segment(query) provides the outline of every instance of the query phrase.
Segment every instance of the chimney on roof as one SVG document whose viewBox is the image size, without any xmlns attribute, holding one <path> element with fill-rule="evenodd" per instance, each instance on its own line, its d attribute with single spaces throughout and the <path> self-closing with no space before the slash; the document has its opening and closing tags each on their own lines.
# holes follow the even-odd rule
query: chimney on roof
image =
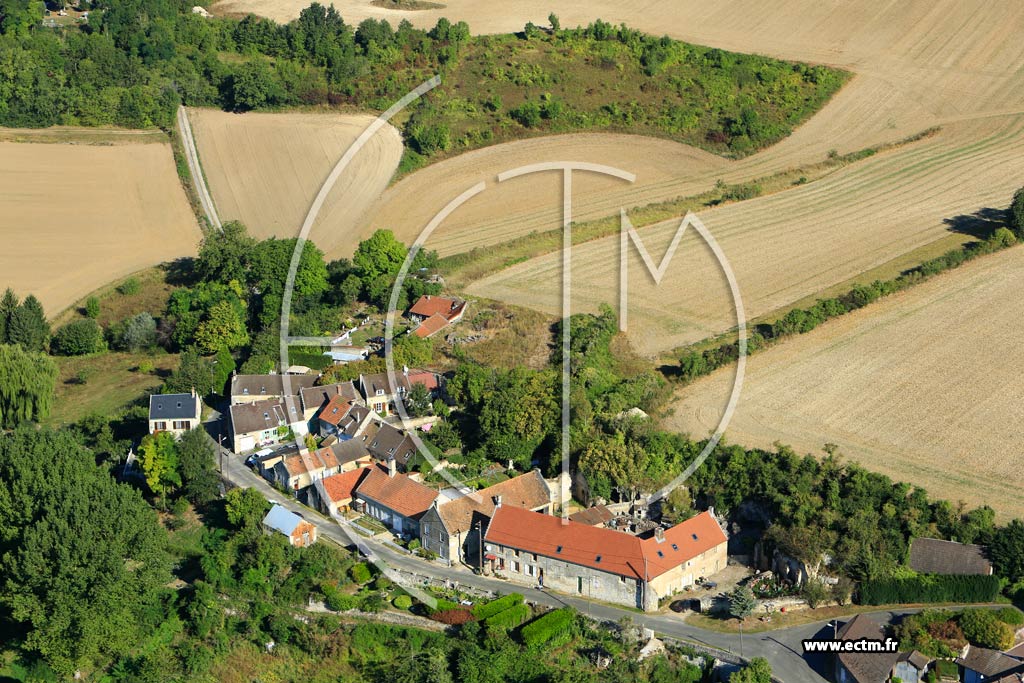
<svg viewBox="0 0 1024 683">
<path fill-rule="evenodd" d="M 500 495 L 495 495 L 497 496 L 493 496 L 493 500 L 495 507 L 496 508 L 497 508 L 501 507 L 502 501 L 502 496 Z"/>
<path fill-rule="evenodd" d="M 392 478 L 395 476 L 397 471 L 396 466 L 396 461 L 393 455 L 389 456 L 387 460 L 388 476 Z"/>
<path fill-rule="evenodd" d="M 657 542 L 660 543 L 664 542 L 665 538 L 664 537 L 664 530 L 661 526 L 657 526 L 654 531 L 654 537 Z"/>
</svg>

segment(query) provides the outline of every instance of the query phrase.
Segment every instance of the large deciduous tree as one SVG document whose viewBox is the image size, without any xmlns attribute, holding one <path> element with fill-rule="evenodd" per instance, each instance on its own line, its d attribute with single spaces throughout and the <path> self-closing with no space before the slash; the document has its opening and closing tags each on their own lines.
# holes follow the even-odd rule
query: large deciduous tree
<svg viewBox="0 0 1024 683">
<path fill-rule="evenodd" d="M 54 335 L 51 345 L 51 349 L 54 353 L 67 356 L 83 355 L 104 350 L 103 332 L 96 320 L 89 318 L 72 321 L 60 327 Z"/>
<path fill-rule="evenodd" d="M 0 426 L 11 429 L 23 423 L 44 418 L 48 415 L 51 407 L 57 375 L 57 367 L 53 360 L 41 353 L 29 352 L 17 345 L 0 345 Z"/>
<path fill-rule="evenodd" d="M 224 350 L 236 349 L 248 344 L 250 338 L 246 326 L 243 314 L 239 307 L 226 300 L 217 303 L 211 307 L 205 320 L 200 323 L 195 333 L 195 341 L 202 353 L 211 354 Z"/>
<path fill-rule="evenodd" d="M 181 485 L 181 476 L 178 469 L 178 456 L 177 447 L 173 435 L 168 432 L 160 432 L 143 438 L 139 448 L 139 460 L 148 486 L 155 495 L 165 500 L 167 495 Z"/>
<path fill-rule="evenodd" d="M 185 433 L 177 445 L 178 466 L 182 485 L 182 492 L 187 499 L 195 504 L 204 504 L 216 498 L 218 491 L 218 475 L 214 468 L 216 451 L 213 443 L 200 427 Z"/>
<path fill-rule="evenodd" d="M 359 244 L 353 257 L 353 263 L 359 276 L 364 283 L 369 283 L 383 276 L 393 278 L 399 271 L 407 255 L 407 247 L 399 241 L 390 230 L 383 229 L 375 231 L 372 236 Z"/>
<path fill-rule="evenodd" d="M 1009 222 L 1011 227 L 1018 239 L 1024 239 L 1024 186 L 1015 193 L 1009 212 Z"/>
<path fill-rule="evenodd" d="M 232 281 L 245 282 L 247 275 L 247 269 L 254 249 L 257 243 L 255 239 L 249 236 L 244 225 L 237 221 L 231 221 L 223 224 L 221 232 L 209 231 L 203 238 L 194 268 L 197 274 L 204 280 L 226 284 Z"/>
</svg>

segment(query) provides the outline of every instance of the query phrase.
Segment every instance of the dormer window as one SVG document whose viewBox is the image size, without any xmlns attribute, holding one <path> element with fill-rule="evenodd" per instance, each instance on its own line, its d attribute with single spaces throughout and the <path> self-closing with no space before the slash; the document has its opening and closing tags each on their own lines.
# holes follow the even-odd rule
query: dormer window
<svg viewBox="0 0 1024 683">
<path fill-rule="evenodd" d="M 249 390 L 246 386 L 246 388 L 243 388 L 243 393 L 244 395 L 248 395 L 249 394 Z"/>
<path fill-rule="evenodd" d="M 383 389 L 377 389 L 376 391 L 376 395 L 379 396 L 383 396 L 385 392 L 384 391 Z"/>
</svg>

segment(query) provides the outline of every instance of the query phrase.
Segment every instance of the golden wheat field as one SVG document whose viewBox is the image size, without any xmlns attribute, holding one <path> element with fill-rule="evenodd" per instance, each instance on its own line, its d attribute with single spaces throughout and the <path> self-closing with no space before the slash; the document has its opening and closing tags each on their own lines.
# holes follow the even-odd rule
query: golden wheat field
<svg viewBox="0 0 1024 683">
<path fill-rule="evenodd" d="M 826 441 L 837 444 L 845 456 L 898 479 L 919 485 L 941 497 L 974 505 L 989 503 L 1005 516 L 1023 516 L 1020 426 L 1024 416 L 1024 354 L 1020 349 L 1019 331 L 1024 312 L 1021 284 L 1024 280 L 1024 247 L 1019 246 L 973 262 L 749 358 L 741 398 L 725 437 L 730 442 L 770 448 L 776 440 L 806 452 L 819 452 Z M 672 414 L 662 421 L 665 426 L 700 438 L 718 426 L 735 368 L 725 368 L 678 391 Z"/>
<path fill-rule="evenodd" d="M 21 297 L 34 293 L 51 316 L 102 285 L 157 263 L 194 254 L 201 234 L 178 177 L 169 144 L 153 142 L 153 135 L 106 130 L 80 134 L 57 129 L 49 131 L 0 131 L 0 138 L 22 142 L 0 141 L 0 240 L 5 246 L 0 255 L 1 286 L 14 288 Z M 53 142 L 71 136 L 77 144 Z"/>
<path fill-rule="evenodd" d="M 255 237 L 293 237 L 297 235 L 313 200 L 333 167 L 374 117 L 367 115 L 288 113 L 255 113 L 237 114 L 210 109 L 191 109 L 189 113 L 204 174 L 221 220 L 241 220 Z M 386 125 L 374 135 L 342 175 L 329 196 L 310 237 L 330 256 L 349 256 L 354 245 L 348 238 L 369 206 L 386 187 L 401 157 L 402 145 L 398 131 Z"/>
</svg>

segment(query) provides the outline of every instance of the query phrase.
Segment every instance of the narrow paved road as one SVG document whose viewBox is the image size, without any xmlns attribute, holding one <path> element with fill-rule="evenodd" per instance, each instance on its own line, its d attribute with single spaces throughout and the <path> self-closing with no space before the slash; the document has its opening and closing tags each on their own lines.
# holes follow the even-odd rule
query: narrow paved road
<svg viewBox="0 0 1024 683">
<path fill-rule="evenodd" d="M 202 208 L 211 227 L 222 228 L 213 200 L 208 190 L 205 178 L 202 172 L 191 126 L 184 106 L 179 106 L 177 114 L 177 119 L 184 149 L 192 180 Z"/>
<path fill-rule="evenodd" d="M 815 637 L 832 638 L 833 628 L 829 622 L 820 622 L 762 633 L 739 635 L 705 630 L 689 625 L 673 614 L 645 614 L 571 596 L 528 588 L 490 577 L 478 576 L 463 568 L 451 568 L 404 554 L 379 543 L 373 543 L 372 552 L 391 567 L 407 572 L 455 582 L 478 589 L 498 593 L 520 592 L 531 602 L 554 607 L 571 606 L 581 613 L 602 620 L 614 622 L 628 616 L 636 625 L 647 627 L 664 636 L 699 644 L 748 658 L 763 657 L 770 662 L 774 675 L 785 683 L 825 683 L 827 664 L 823 655 L 803 655 L 802 640 Z M 240 457 L 222 448 L 223 478 L 235 486 L 256 488 L 269 500 L 280 504 L 317 524 L 321 535 L 345 546 L 366 545 L 366 538 L 352 537 L 336 522 L 299 503 L 293 498 L 278 491 L 244 465 Z M 872 612 L 880 623 L 919 610 L 911 608 L 905 610 Z"/>
</svg>

